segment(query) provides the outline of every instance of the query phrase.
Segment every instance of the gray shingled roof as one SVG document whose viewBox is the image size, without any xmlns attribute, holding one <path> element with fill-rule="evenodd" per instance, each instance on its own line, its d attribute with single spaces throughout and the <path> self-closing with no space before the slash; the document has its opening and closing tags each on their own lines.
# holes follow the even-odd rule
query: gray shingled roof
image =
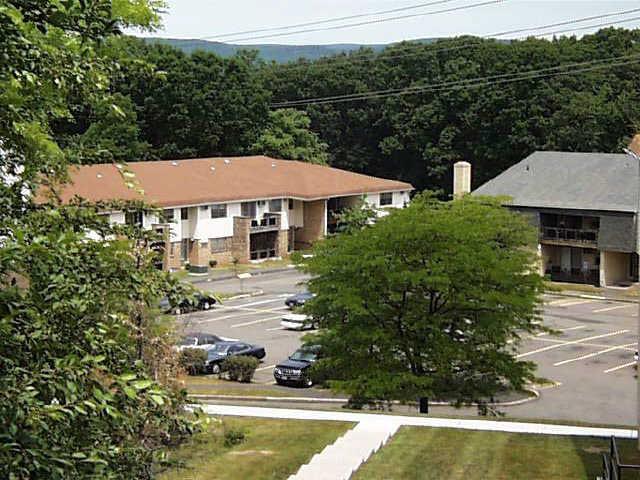
<svg viewBox="0 0 640 480">
<path fill-rule="evenodd" d="M 505 195 L 511 197 L 513 206 L 634 212 L 638 210 L 638 194 L 640 187 L 638 160 L 626 154 L 555 152 L 535 152 L 474 191 L 473 195 Z"/>
</svg>

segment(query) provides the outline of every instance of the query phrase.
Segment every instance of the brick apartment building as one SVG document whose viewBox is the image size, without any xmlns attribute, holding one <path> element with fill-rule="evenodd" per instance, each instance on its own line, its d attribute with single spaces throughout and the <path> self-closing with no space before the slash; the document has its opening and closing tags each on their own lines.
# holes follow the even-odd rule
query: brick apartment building
<svg viewBox="0 0 640 480">
<path fill-rule="evenodd" d="M 137 162 L 128 164 L 127 169 L 134 174 L 141 191 L 127 187 L 116 165 L 108 164 L 75 167 L 70 170 L 70 182 L 60 194 L 64 202 L 76 196 L 92 201 L 125 200 L 142 200 L 164 210 L 162 215 L 144 213 L 140 211 L 108 213 L 111 222 L 135 224 L 167 232 L 164 265 L 167 269 L 177 269 L 187 263 L 194 272 L 205 271 L 211 263 L 230 263 L 234 258 L 243 263 L 281 256 L 295 249 L 305 248 L 335 228 L 335 214 L 363 199 L 383 216 L 388 208 L 401 208 L 407 204 L 412 186 L 407 183 L 358 174 L 334 168 L 295 161 L 279 160 L 263 156 L 228 158 L 210 158 L 172 161 Z"/>
</svg>

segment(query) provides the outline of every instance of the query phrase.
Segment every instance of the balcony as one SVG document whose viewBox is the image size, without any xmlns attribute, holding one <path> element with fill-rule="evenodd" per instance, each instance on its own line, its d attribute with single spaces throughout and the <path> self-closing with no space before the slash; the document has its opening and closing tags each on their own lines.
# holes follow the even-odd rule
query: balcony
<svg viewBox="0 0 640 480">
<path fill-rule="evenodd" d="M 561 245 L 576 246 L 589 246 L 593 247 L 597 246 L 598 240 L 598 230 L 590 229 L 577 229 L 554 227 L 541 227 L 541 239 L 546 243 Z"/>
<path fill-rule="evenodd" d="M 250 232 L 253 233 L 271 231 L 276 231 L 280 230 L 281 220 L 279 215 L 265 214 L 263 218 L 259 219 L 252 219 L 250 226 Z"/>
</svg>

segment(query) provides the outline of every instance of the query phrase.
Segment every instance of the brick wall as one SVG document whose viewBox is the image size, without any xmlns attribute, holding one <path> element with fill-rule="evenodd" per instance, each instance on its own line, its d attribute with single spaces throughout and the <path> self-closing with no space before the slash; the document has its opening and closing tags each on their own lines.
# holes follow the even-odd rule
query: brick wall
<svg viewBox="0 0 640 480">
<path fill-rule="evenodd" d="M 296 231 L 295 242 L 296 240 L 296 248 L 305 248 L 309 246 L 317 240 L 323 238 L 325 229 L 326 217 L 325 200 L 316 200 L 318 201 L 304 202 L 304 211 L 303 215 L 304 221 L 304 226 Z"/>
<path fill-rule="evenodd" d="M 250 242 L 249 238 L 250 234 L 250 225 L 251 219 L 244 217 L 234 217 L 234 234 L 232 240 L 231 254 L 233 258 L 235 258 L 241 263 L 249 263 L 249 252 Z"/>
<path fill-rule="evenodd" d="M 288 230 L 282 230 L 278 232 L 278 237 L 276 247 L 276 256 L 285 258 L 288 254 L 288 238 L 289 234 Z"/>
<path fill-rule="evenodd" d="M 166 269 L 177 270 L 181 268 L 182 264 L 180 257 L 181 242 L 168 242 L 167 254 Z"/>
</svg>

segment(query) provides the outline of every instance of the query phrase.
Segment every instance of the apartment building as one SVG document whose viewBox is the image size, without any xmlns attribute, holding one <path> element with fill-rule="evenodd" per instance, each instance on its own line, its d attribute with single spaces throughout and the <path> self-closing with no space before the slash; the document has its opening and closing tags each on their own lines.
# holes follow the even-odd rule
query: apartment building
<svg viewBox="0 0 640 480">
<path fill-rule="evenodd" d="M 474 195 L 508 196 L 508 207 L 527 216 L 539 232 L 540 269 L 542 274 L 555 281 L 590 284 L 601 286 L 627 285 L 638 280 L 638 255 L 639 249 L 638 220 L 640 183 L 639 160 L 632 154 L 580 153 L 570 152 L 535 152 L 474 191 Z M 458 179 L 470 177 L 470 166 L 458 171 Z"/>
<path fill-rule="evenodd" d="M 70 172 L 70 182 L 61 193 L 62 199 L 67 201 L 76 196 L 92 201 L 125 200 L 142 200 L 162 209 L 162 214 L 147 214 L 141 211 L 109 212 L 111 222 L 135 224 L 167 233 L 163 267 L 176 270 L 187 263 L 192 272 L 205 272 L 210 265 L 228 263 L 235 259 L 242 263 L 283 256 L 292 250 L 306 248 L 335 228 L 335 215 L 344 209 L 354 205 L 362 198 L 382 215 L 392 208 L 403 208 L 408 202 L 412 186 L 407 183 L 368 176 L 334 168 L 295 161 L 280 160 L 262 156 L 247 157 L 215 158 L 131 163 L 126 166 L 127 173 L 139 188 L 131 188 L 118 166 L 109 164 L 75 167 Z"/>
</svg>

